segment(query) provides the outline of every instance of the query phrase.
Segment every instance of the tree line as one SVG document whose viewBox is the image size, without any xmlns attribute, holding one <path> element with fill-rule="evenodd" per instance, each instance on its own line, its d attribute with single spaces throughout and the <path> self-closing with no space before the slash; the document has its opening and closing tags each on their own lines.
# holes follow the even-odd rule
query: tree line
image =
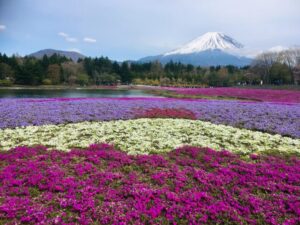
<svg viewBox="0 0 300 225">
<path fill-rule="evenodd" d="M 294 48 L 278 52 L 264 52 L 258 55 L 253 61 L 248 74 L 247 75 L 254 83 L 258 80 L 263 80 L 267 84 L 275 84 L 279 85 L 284 84 L 300 84 L 299 72 L 300 60 L 300 48 Z"/>
<path fill-rule="evenodd" d="M 297 79 L 294 72 L 297 64 L 287 52 L 284 56 L 276 53 L 264 53 L 256 57 L 252 65 L 239 68 L 231 65 L 223 66 L 219 66 L 203 67 L 183 64 L 172 61 L 164 65 L 158 62 L 141 63 L 125 61 L 121 63 L 112 61 L 106 57 L 98 57 L 94 58 L 88 57 L 74 62 L 66 57 L 55 54 L 49 57 L 45 55 L 43 58 L 39 59 L 32 57 L 19 57 L 14 55 L 10 57 L 0 53 L 0 86 L 21 85 L 105 85 L 128 84 L 158 85 L 169 86 L 232 86 L 242 84 L 249 84 L 254 85 L 263 83 L 266 84 L 293 84 Z"/>
</svg>

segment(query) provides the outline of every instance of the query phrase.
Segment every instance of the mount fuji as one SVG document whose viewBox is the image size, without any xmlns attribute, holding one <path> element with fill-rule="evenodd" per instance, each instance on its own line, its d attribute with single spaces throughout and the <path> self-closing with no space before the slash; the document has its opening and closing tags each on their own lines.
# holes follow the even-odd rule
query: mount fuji
<svg viewBox="0 0 300 225">
<path fill-rule="evenodd" d="M 222 33 L 218 32 L 208 32 L 177 49 L 171 51 L 160 55 L 155 56 L 151 56 L 140 59 L 139 62 L 145 62 L 158 61 L 165 64 L 171 61 L 176 62 L 180 62 L 184 64 L 190 64 L 198 66 L 209 66 L 226 65 L 245 66 L 250 64 L 252 60 L 250 58 L 243 56 L 243 52 L 244 46 L 232 38 Z"/>
</svg>

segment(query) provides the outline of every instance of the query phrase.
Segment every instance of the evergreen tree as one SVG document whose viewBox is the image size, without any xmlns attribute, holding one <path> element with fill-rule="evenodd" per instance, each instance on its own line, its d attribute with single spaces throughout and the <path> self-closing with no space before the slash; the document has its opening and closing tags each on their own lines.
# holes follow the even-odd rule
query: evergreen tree
<svg viewBox="0 0 300 225">
<path fill-rule="evenodd" d="M 120 75 L 122 83 L 128 84 L 131 83 L 132 79 L 132 77 L 130 71 L 129 66 L 127 62 L 123 62 L 120 69 Z"/>
</svg>

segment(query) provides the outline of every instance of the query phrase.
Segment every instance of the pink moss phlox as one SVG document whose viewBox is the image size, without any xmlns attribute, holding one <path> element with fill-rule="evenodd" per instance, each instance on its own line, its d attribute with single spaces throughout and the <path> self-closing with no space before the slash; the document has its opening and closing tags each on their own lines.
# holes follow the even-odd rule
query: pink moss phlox
<svg viewBox="0 0 300 225">
<path fill-rule="evenodd" d="M 300 159 L 296 157 L 285 158 L 277 156 L 251 156 L 250 161 L 244 161 L 239 156 L 226 151 L 217 152 L 211 149 L 186 146 L 161 155 L 147 155 L 131 156 L 107 144 L 95 144 L 84 150 L 74 149 L 69 152 L 49 151 L 44 146 L 30 147 L 18 147 L 7 152 L 0 152 L 0 223 L 17 224 L 27 223 L 32 224 L 89 224 L 93 223 L 108 224 L 224 224 L 278 224 L 295 225 L 300 223 Z"/>
</svg>

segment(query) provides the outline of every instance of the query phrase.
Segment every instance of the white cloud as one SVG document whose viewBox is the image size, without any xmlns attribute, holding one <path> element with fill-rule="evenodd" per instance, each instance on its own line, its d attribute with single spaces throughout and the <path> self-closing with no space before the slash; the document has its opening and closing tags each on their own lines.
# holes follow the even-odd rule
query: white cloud
<svg viewBox="0 0 300 225">
<path fill-rule="evenodd" d="M 97 40 L 93 38 L 87 37 L 86 36 L 83 40 L 84 42 L 91 43 L 95 43 Z"/>
<path fill-rule="evenodd" d="M 68 34 L 63 32 L 59 32 L 58 35 L 64 38 L 66 40 L 64 41 L 71 42 L 73 43 L 78 41 L 77 38 L 72 37 L 68 35 Z"/>
<path fill-rule="evenodd" d="M 264 51 L 260 50 L 262 49 L 254 48 L 245 47 L 241 49 L 232 50 L 234 49 L 226 51 L 229 52 L 231 54 L 237 55 L 238 56 L 242 56 L 250 58 L 255 58 L 257 55 L 262 53 Z"/>
<path fill-rule="evenodd" d="M 277 45 L 278 46 L 274 46 L 268 49 L 268 51 L 273 52 L 280 52 L 286 50 L 290 49 L 289 48 L 285 46 Z"/>
<path fill-rule="evenodd" d="M 74 42 L 72 43 L 77 42 L 77 39 L 73 37 L 67 37 L 64 39 L 68 42 Z"/>
<path fill-rule="evenodd" d="M 1 24 L 0 24 L 0 31 L 4 31 L 6 28 L 6 26 Z"/>
<path fill-rule="evenodd" d="M 68 38 L 68 34 L 67 34 L 63 32 L 59 32 L 58 35 L 66 38 L 67 36 Z"/>
</svg>

